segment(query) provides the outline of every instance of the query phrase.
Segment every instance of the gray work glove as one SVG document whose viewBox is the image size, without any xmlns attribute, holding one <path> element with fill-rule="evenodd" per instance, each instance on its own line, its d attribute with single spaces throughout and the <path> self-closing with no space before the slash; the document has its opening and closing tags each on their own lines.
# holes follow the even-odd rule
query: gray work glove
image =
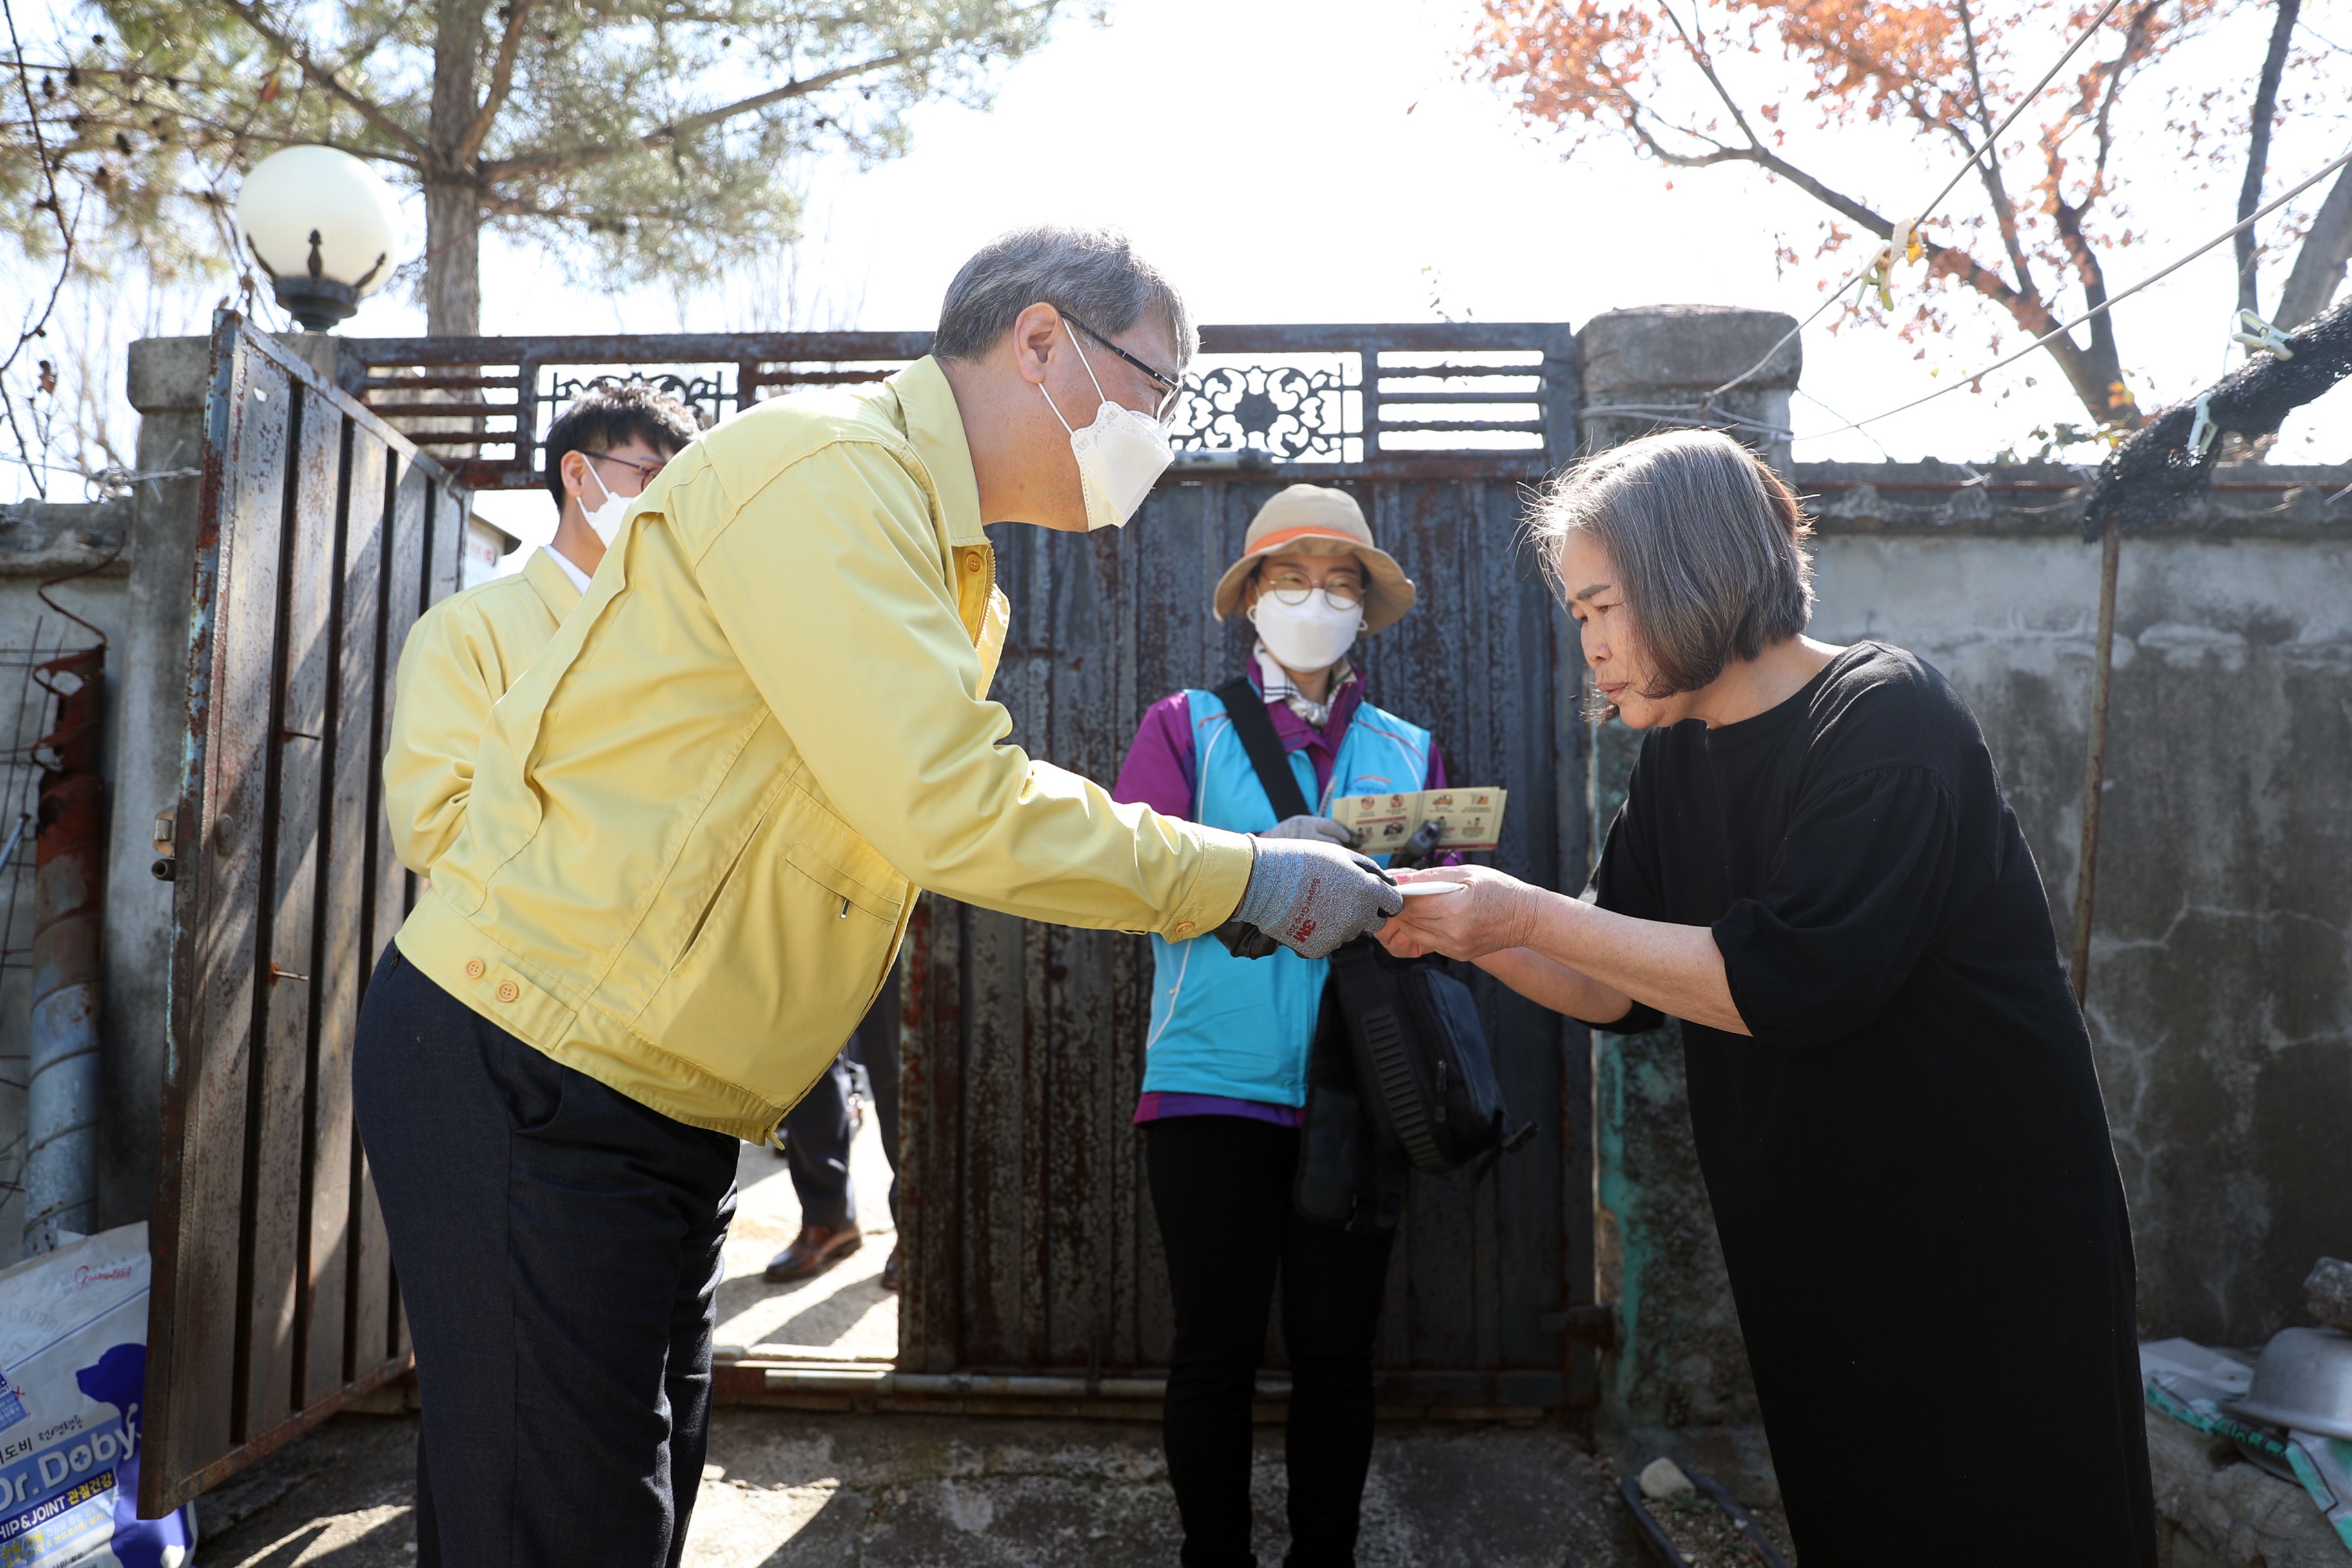
<svg viewBox="0 0 2352 1568">
<path fill-rule="evenodd" d="M 1403 896 L 1370 859 L 1318 838 L 1274 839 L 1260 836 L 1253 838 L 1254 863 L 1249 882 L 1232 919 L 1214 932 L 1238 957 L 1264 956 L 1263 942 L 1270 940 L 1310 959 L 1324 958 L 1347 942 L 1373 931 L 1403 908 Z M 1255 928 L 1259 940 L 1250 941 L 1251 932 L 1234 927 Z"/>
<path fill-rule="evenodd" d="M 1313 840 L 1326 842 L 1344 847 L 1353 847 L 1355 836 L 1349 828 L 1334 819 L 1311 814 L 1303 814 L 1286 818 L 1270 828 L 1254 836 L 1262 839 Z"/>
</svg>

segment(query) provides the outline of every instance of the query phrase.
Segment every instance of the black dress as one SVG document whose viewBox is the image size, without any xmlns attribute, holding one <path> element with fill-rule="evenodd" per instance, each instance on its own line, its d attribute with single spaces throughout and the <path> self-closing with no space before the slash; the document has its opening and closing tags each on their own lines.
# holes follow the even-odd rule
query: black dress
<svg viewBox="0 0 2352 1568">
<path fill-rule="evenodd" d="M 1649 733 L 1594 879 L 1600 906 L 1644 920 L 1711 926 L 1748 1037 L 1684 1024 L 1691 1117 L 1790 1525 L 1806 1568 L 1939 1564 L 2154 1568 L 2156 1547 L 2136 1342 L 2134 1267 L 2126 1211 L 2084 1026 L 2061 967 L 2044 889 L 1971 713 L 1938 673 L 1906 651 L 1868 642 L 1844 651 L 1799 693 L 1761 716 L 1710 731 L 1696 721 Z M 1610 1029 L 1639 1033 L 1664 1021 L 1639 1005 Z"/>
</svg>

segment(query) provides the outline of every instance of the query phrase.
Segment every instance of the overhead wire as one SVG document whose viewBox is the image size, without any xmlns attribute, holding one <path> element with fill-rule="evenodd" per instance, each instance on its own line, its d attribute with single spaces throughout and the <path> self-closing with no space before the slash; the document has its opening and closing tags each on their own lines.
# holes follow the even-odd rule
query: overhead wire
<svg viewBox="0 0 2352 1568">
<path fill-rule="evenodd" d="M 1966 386 L 2028 355 L 2175 272 L 2283 206 L 2352 161 L 2352 153 L 2344 153 L 2253 214 L 2233 225 L 2158 270 L 2039 337 L 2021 349 L 1917 398 L 1880 413 L 1805 437 L 1810 440 L 1822 439 L 1893 417 Z"/>
<path fill-rule="evenodd" d="M 2043 75 L 1976 148 L 1958 163 L 1950 178 L 1913 220 L 1896 226 L 1896 235 L 1914 237 L 1961 180 L 1996 146 L 1999 140 L 2023 112 L 2036 101 L 2063 67 L 2099 30 L 2125 0 L 2108 0 L 2108 4 L 2074 38 Z M 1815 310 L 1781 337 L 1752 366 L 1702 396 L 1703 407 L 1764 369 L 1779 352 L 1834 304 L 1884 258 L 1893 261 L 1902 259 L 1891 254 L 1894 243 L 1891 239 L 1826 295 Z"/>
</svg>

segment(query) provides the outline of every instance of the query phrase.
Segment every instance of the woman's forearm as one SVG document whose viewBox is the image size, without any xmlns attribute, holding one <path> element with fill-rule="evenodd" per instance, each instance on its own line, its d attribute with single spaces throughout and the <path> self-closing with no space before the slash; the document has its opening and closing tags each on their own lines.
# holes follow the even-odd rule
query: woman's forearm
<svg viewBox="0 0 2352 1568">
<path fill-rule="evenodd" d="M 1526 948 L 1511 948 L 1489 953 L 1472 961 L 1481 969 L 1496 977 L 1516 993 L 1549 1009 L 1591 1024 L 1605 1024 L 1622 1018 L 1633 1005 L 1630 997 L 1543 954 Z"/>
<path fill-rule="evenodd" d="M 1750 1033 L 1732 1000 L 1722 956 L 1708 928 L 1637 920 L 1556 894 L 1542 893 L 1534 900 L 1526 948 L 1566 968 L 1602 991 L 1612 991 L 1681 1019 L 1742 1036 Z M 1623 1006 L 1604 1016 L 1622 1016 Z"/>
</svg>

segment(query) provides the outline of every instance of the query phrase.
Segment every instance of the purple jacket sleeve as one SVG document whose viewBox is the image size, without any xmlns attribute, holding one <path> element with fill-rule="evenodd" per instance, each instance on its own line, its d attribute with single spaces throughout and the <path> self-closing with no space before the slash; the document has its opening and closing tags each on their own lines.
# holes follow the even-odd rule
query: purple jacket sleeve
<svg viewBox="0 0 2352 1568">
<path fill-rule="evenodd" d="M 1195 794 L 1195 756 L 1187 695 L 1181 690 L 1149 708 L 1111 793 L 1114 800 L 1122 803 L 1140 803 L 1163 815 L 1190 820 L 1193 815 Z"/>
</svg>

